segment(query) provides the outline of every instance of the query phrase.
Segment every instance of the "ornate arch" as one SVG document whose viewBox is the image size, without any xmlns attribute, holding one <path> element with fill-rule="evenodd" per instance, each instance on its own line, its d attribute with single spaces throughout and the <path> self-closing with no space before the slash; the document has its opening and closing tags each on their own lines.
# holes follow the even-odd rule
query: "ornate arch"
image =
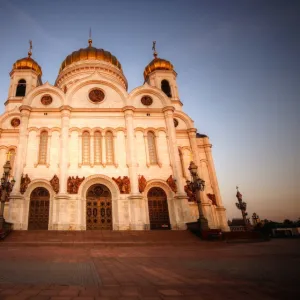
<svg viewBox="0 0 300 300">
<path fill-rule="evenodd" d="M 31 181 L 26 190 L 24 194 L 24 198 L 26 199 L 30 199 L 30 196 L 32 192 L 35 188 L 42 187 L 48 190 L 48 191 L 50 195 L 50 201 L 52 200 L 55 195 L 55 193 L 52 187 L 49 182 L 49 181 L 42 179 L 36 179 L 32 181 Z"/>
<path fill-rule="evenodd" d="M 78 191 L 78 195 L 80 195 L 81 199 L 86 199 L 86 195 L 88 188 L 94 184 L 102 184 L 108 187 L 111 192 L 112 196 L 112 199 L 118 199 L 120 194 L 119 189 L 116 183 L 109 177 L 105 175 L 99 174 L 95 175 L 88 176 L 85 180 L 84 180 L 80 186 Z"/>
<path fill-rule="evenodd" d="M 128 97 L 127 100 L 127 105 L 132 105 L 132 99 L 136 97 L 141 94 L 143 94 L 145 93 L 154 95 L 160 99 L 163 105 L 163 106 L 167 106 L 172 105 L 170 98 L 169 98 L 165 95 L 163 91 L 162 91 L 156 87 L 151 86 L 147 84 L 143 85 L 134 89 L 130 92 Z"/>
<path fill-rule="evenodd" d="M 62 90 L 61 90 L 55 86 L 52 85 L 47 82 L 46 83 L 33 89 L 24 97 L 23 101 L 23 105 L 28 105 L 30 106 L 34 98 L 40 94 L 45 93 L 53 94 L 57 96 L 61 102 L 61 105 L 65 105 L 65 95 Z"/>
<path fill-rule="evenodd" d="M 148 194 L 148 193 L 151 188 L 154 187 L 158 187 L 163 189 L 166 194 L 168 199 L 169 199 L 173 198 L 175 194 L 171 189 L 166 182 L 160 179 L 153 179 L 149 181 L 148 180 L 147 185 L 143 193 L 143 195 L 146 199 Z"/>
<path fill-rule="evenodd" d="M 101 84 L 105 86 L 109 87 L 116 91 L 120 96 L 124 104 L 125 104 L 126 100 L 128 94 L 127 94 L 126 90 L 119 87 L 118 84 L 112 83 L 101 76 L 98 72 L 94 72 L 94 73 L 87 77 L 74 83 L 67 92 L 67 103 L 71 103 L 70 102 L 74 94 L 81 88 L 87 85 L 92 84 Z"/>
<path fill-rule="evenodd" d="M 174 117 L 177 118 L 178 118 L 183 121 L 186 125 L 187 129 L 194 128 L 194 122 L 188 115 L 183 112 L 177 111 L 174 112 Z"/>
</svg>

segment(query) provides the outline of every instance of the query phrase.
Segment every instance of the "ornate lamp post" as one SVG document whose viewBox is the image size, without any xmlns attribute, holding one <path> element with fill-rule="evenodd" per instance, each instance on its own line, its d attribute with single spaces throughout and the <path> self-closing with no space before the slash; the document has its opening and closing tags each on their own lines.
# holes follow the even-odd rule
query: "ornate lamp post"
<svg viewBox="0 0 300 300">
<path fill-rule="evenodd" d="M 198 219 L 200 227 L 200 230 L 209 230 L 208 222 L 206 218 L 204 216 L 202 207 L 201 203 L 202 193 L 204 191 L 205 185 L 205 181 L 201 179 L 198 175 L 197 169 L 198 169 L 197 165 L 192 161 L 190 164 L 189 168 L 188 168 L 190 172 L 192 181 L 187 180 L 186 182 L 190 189 L 195 194 L 198 207 L 199 215 L 199 219 Z"/>
<path fill-rule="evenodd" d="M 9 178 L 11 169 L 10 161 L 8 156 L 8 159 L 5 164 L 3 168 L 4 168 L 4 172 L 2 178 L 1 177 L 0 195 L 1 199 L 0 214 L 0 232 L 2 232 L 4 228 L 5 219 L 4 218 L 4 210 L 5 202 L 6 202 L 15 183 L 15 181 L 13 178 L 10 182 Z"/>
<path fill-rule="evenodd" d="M 247 203 L 242 201 L 242 194 L 239 192 L 238 187 L 236 187 L 237 191 L 236 198 L 237 196 L 238 202 L 236 203 L 236 207 L 240 210 L 241 210 L 246 230 L 250 230 L 250 225 L 246 217 L 247 217 L 248 213 L 246 212 L 247 204 Z"/>
</svg>

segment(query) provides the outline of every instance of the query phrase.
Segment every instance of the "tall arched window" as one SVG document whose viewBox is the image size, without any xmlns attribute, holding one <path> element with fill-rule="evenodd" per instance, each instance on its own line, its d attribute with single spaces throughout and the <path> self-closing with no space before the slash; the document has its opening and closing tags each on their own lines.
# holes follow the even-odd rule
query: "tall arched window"
<svg viewBox="0 0 300 300">
<path fill-rule="evenodd" d="M 18 83 L 16 91 L 16 97 L 24 97 L 26 93 L 26 81 L 23 79 L 22 79 L 18 81 Z"/>
<path fill-rule="evenodd" d="M 147 134 L 148 145 L 149 155 L 150 164 L 157 164 L 157 157 L 155 141 L 155 136 L 153 132 L 149 131 Z"/>
<path fill-rule="evenodd" d="M 46 131 L 42 131 L 40 135 L 39 155 L 39 164 L 46 164 L 47 162 L 47 154 L 48 136 L 48 132 Z"/>
<path fill-rule="evenodd" d="M 101 164 L 102 160 L 101 159 L 102 155 L 101 140 L 101 133 L 98 131 L 97 130 L 94 134 L 94 163 L 97 164 Z"/>
<path fill-rule="evenodd" d="M 89 164 L 90 162 L 90 133 L 86 131 L 82 133 L 82 163 L 85 164 Z"/>
<path fill-rule="evenodd" d="M 106 140 L 106 163 L 109 164 L 113 164 L 114 162 L 114 151 L 113 136 L 112 132 L 108 131 L 105 136 Z"/>
<path fill-rule="evenodd" d="M 168 81 L 166 80 L 162 80 L 161 83 L 161 88 L 162 90 L 167 96 L 171 98 L 172 97 L 170 85 Z"/>
</svg>

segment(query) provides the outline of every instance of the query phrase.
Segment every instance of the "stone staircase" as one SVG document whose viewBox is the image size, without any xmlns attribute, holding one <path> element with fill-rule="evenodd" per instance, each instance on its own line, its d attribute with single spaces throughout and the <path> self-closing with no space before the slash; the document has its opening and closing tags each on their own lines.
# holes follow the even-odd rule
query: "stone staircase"
<svg viewBox="0 0 300 300">
<path fill-rule="evenodd" d="M 82 246 L 86 246 L 88 247 L 101 245 L 104 246 L 108 245 L 121 246 L 167 245 L 171 244 L 182 245 L 201 243 L 199 238 L 188 231 L 41 231 L 14 231 L 2 241 L 0 241 L 0 247 L 17 246 L 75 246 L 73 247 Z"/>
</svg>

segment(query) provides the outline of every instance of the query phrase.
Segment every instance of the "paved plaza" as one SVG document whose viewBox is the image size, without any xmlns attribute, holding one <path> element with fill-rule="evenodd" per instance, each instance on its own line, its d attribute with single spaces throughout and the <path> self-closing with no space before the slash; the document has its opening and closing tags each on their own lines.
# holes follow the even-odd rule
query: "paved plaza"
<svg viewBox="0 0 300 300">
<path fill-rule="evenodd" d="M 111 300 L 115 299 L 132 300 L 157 300 L 236 299 L 246 300 L 275 299 L 299 299 L 300 295 L 299 281 L 300 275 L 300 239 L 275 239 L 268 242 L 249 243 L 203 242 L 188 232 L 91 232 L 49 232 L 14 232 L 4 241 L 0 242 L 0 299 L 11 300 L 29 299 L 34 300 Z"/>
</svg>

